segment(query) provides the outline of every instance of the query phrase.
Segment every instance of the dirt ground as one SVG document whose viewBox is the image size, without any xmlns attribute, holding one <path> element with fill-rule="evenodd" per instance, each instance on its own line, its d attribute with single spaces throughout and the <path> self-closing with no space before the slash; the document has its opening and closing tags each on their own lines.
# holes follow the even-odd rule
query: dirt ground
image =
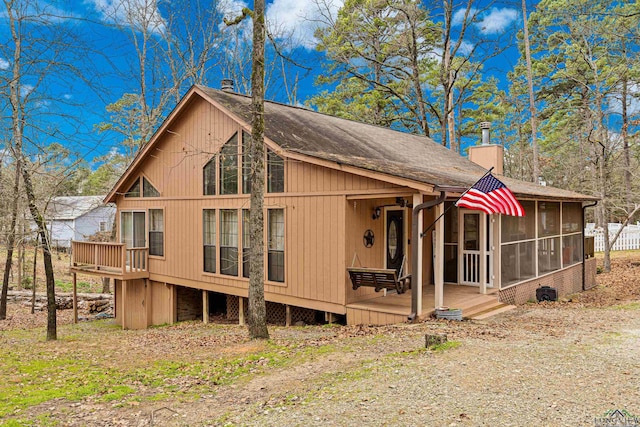
<svg viewBox="0 0 640 427">
<path fill-rule="evenodd" d="M 18 416 L 32 421 L 31 425 L 98 426 L 336 426 L 368 425 L 405 426 L 595 426 L 608 411 L 617 409 L 634 416 L 640 415 L 640 253 L 617 254 L 612 273 L 598 275 L 598 288 L 554 303 L 530 304 L 483 321 L 454 322 L 430 320 L 419 324 L 376 327 L 270 327 L 271 343 L 249 341 L 245 329 L 236 325 L 207 325 L 187 323 L 139 331 L 120 331 L 109 327 L 95 342 L 83 338 L 83 332 L 89 333 L 91 325 L 61 326 L 60 342 L 33 344 L 61 355 L 75 354 L 80 358 L 94 353 L 105 370 L 124 366 L 148 367 L 168 358 L 200 366 L 217 363 L 223 358 L 235 357 L 247 366 L 232 380 L 212 378 L 205 366 L 201 375 L 187 374 L 165 378 L 162 384 L 130 384 L 140 398 L 104 402 L 92 395 L 79 400 L 56 399 L 32 406 Z M 2 346 L 18 343 L 15 330 L 41 328 L 44 324 L 44 312 L 32 316 L 24 307 L 10 307 L 11 319 L 0 323 Z M 451 345 L 429 351 L 424 347 L 425 334 L 445 334 Z M 70 324 L 70 312 L 59 312 L 59 325 Z"/>
</svg>

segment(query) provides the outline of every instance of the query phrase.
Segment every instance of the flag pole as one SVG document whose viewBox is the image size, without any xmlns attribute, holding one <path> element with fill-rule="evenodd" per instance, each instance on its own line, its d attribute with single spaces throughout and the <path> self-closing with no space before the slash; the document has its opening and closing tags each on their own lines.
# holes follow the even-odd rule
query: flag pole
<svg viewBox="0 0 640 427">
<path fill-rule="evenodd" d="M 420 233 L 420 238 L 423 238 L 427 231 L 435 225 L 452 207 L 456 205 L 457 201 L 458 201 L 472 188 L 480 181 L 484 178 L 491 173 L 494 167 L 492 167 L 484 173 L 475 183 L 462 193 L 460 197 L 456 201 L 456 202 L 451 205 L 428 226 L 424 231 Z"/>
</svg>

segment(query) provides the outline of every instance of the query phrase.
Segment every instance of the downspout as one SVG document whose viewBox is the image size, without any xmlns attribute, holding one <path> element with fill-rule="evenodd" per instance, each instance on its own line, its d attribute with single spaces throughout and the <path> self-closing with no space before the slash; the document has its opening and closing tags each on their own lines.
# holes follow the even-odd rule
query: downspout
<svg viewBox="0 0 640 427">
<path fill-rule="evenodd" d="M 412 279 L 417 277 L 417 272 L 419 267 L 418 256 L 418 245 L 422 244 L 421 237 L 422 230 L 418 230 L 418 219 L 420 211 L 431 208 L 439 204 L 444 202 L 446 195 L 445 191 L 440 191 L 440 196 L 437 198 L 418 205 L 413 207 L 412 214 L 412 235 L 411 239 L 412 243 Z M 411 313 L 408 318 L 409 321 L 413 321 L 418 315 L 418 286 L 422 286 L 422 283 L 411 283 Z"/>
<path fill-rule="evenodd" d="M 591 204 L 583 206 L 582 209 L 582 222 L 583 226 L 582 230 L 583 242 L 583 249 L 582 272 L 582 291 L 585 291 L 586 285 L 586 265 L 585 260 L 586 262 L 586 257 L 584 248 L 585 234 L 584 236 L 585 218 L 585 209 L 587 208 L 596 206 L 598 202 L 596 201 Z"/>
</svg>

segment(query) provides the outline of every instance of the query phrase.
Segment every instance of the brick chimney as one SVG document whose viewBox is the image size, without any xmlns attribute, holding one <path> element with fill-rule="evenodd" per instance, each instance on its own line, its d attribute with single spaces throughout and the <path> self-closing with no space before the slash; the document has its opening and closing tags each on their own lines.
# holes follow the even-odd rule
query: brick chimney
<svg viewBox="0 0 640 427">
<path fill-rule="evenodd" d="M 490 122 L 481 122 L 480 126 L 482 130 L 482 143 L 481 145 L 469 147 L 469 159 L 473 162 L 487 169 L 494 167 L 493 173 L 500 175 L 503 175 L 503 146 L 498 144 L 490 144 Z"/>
</svg>

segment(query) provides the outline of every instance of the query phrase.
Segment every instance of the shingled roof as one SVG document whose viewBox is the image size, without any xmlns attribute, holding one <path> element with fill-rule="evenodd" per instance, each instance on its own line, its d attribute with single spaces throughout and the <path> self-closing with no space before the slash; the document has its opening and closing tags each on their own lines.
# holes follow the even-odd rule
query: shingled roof
<svg viewBox="0 0 640 427">
<path fill-rule="evenodd" d="M 265 136 L 284 151 L 285 157 L 287 152 L 332 162 L 440 188 L 468 188 L 486 172 L 482 167 L 426 137 L 327 115 L 306 108 L 265 101 Z M 118 189 L 151 149 L 163 131 L 194 97 L 198 96 L 218 106 L 248 129 L 251 124 L 251 97 L 196 85 L 189 91 L 151 139 L 137 154 L 135 159 L 120 178 L 104 201 L 113 202 Z M 598 200 L 598 198 L 574 192 L 508 178 L 499 177 L 517 197 L 553 200 Z"/>
<path fill-rule="evenodd" d="M 265 136 L 286 151 L 305 155 L 441 187 L 469 187 L 486 172 L 482 167 L 426 137 L 327 115 L 304 108 L 265 101 Z M 596 198 L 571 191 L 536 185 L 532 183 L 500 177 L 516 195 L 560 199 L 597 200 Z M 247 123 L 251 123 L 251 98 L 243 95 L 197 86 L 203 93 Z"/>
<path fill-rule="evenodd" d="M 63 196 L 53 198 L 47 207 L 46 213 L 47 219 L 58 220 L 73 220 L 99 207 L 104 206 L 103 200 L 105 196 Z"/>
</svg>

